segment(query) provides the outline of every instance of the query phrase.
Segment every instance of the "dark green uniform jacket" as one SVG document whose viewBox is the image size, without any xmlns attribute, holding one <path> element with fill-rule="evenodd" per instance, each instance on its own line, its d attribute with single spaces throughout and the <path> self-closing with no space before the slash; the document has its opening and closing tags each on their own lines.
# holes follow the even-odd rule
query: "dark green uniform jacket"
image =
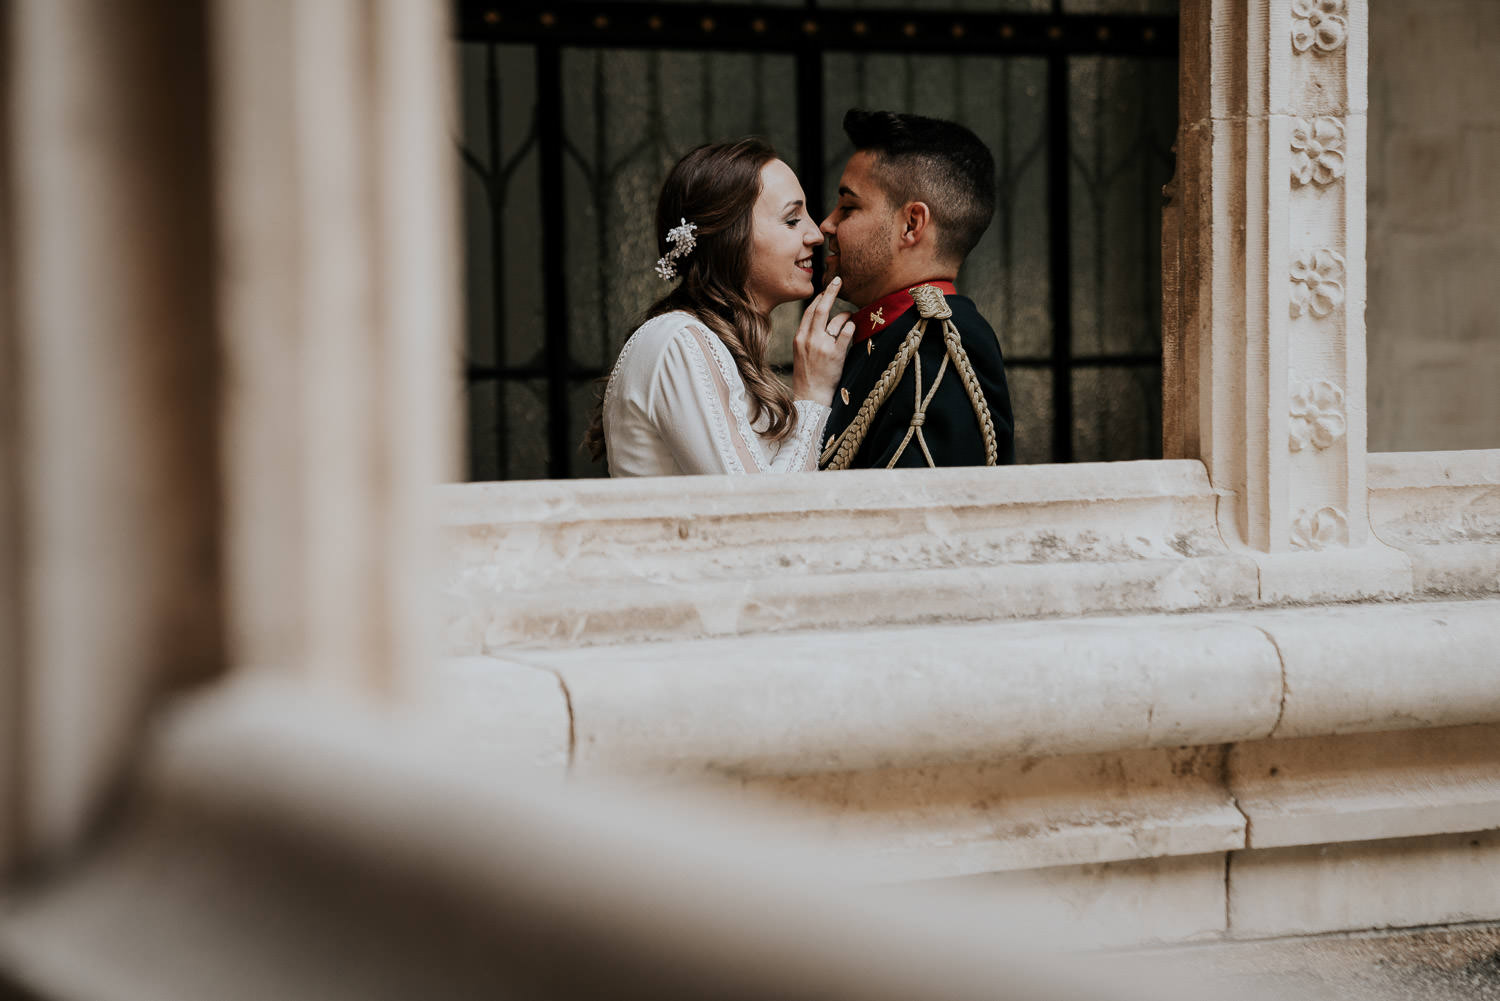
<svg viewBox="0 0 1500 1001">
<path fill-rule="evenodd" d="M 887 468 L 906 437 L 916 406 L 917 358 L 920 362 L 922 394 L 925 398 L 942 364 L 946 352 L 941 319 L 932 318 L 915 357 L 871 425 L 849 468 Z M 967 297 L 951 294 L 945 296 L 954 323 L 989 407 L 997 438 L 997 465 L 1014 463 L 1014 425 L 1000 345 L 994 332 Z M 951 361 L 928 407 L 921 430 L 934 466 L 985 465 L 986 451 L 979 421 L 959 374 Z M 826 426 L 825 443 L 845 430 L 921 315 L 914 305 L 889 322 L 879 324 L 870 337 L 852 344 Z M 914 439 L 908 442 L 895 463 L 896 468 L 928 466 L 927 455 Z M 869 329 L 871 312 L 898 298 L 909 304 L 911 297 L 901 292 L 856 313 L 857 336 Z"/>
</svg>

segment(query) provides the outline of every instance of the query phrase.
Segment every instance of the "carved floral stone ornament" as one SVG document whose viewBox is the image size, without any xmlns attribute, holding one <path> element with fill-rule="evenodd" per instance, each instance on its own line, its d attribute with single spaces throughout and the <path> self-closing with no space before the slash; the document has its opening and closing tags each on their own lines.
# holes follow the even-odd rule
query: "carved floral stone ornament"
<svg viewBox="0 0 1500 1001">
<path fill-rule="evenodd" d="M 1303 252 L 1295 259 L 1290 272 L 1291 281 L 1290 314 L 1292 318 L 1298 318 L 1308 311 L 1318 318 L 1326 317 L 1344 302 L 1345 294 L 1343 283 L 1345 272 L 1345 259 L 1333 250 L 1322 248 Z"/>
<path fill-rule="evenodd" d="M 1294 184 L 1303 185 L 1311 183 L 1326 185 L 1342 177 L 1346 171 L 1342 149 L 1344 144 L 1344 127 L 1338 119 L 1330 117 L 1317 117 L 1310 122 L 1303 119 L 1294 119 L 1290 146 L 1292 151 L 1291 177 Z"/>
<path fill-rule="evenodd" d="M 1346 0 L 1292 0 L 1291 8 L 1293 17 L 1292 42 L 1294 49 L 1298 52 L 1314 51 L 1320 53 L 1332 52 L 1344 44 L 1347 36 Z"/>
<path fill-rule="evenodd" d="M 1302 451 L 1310 446 L 1318 450 L 1326 449 L 1344 436 L 1346 429 L 1343 391 L 1329 380 L 1302 381 L 1293 385 L 1290 392 L 1290 449 L 1294 452 Z"/>
<path fill-rule="evenodd" d="M 1333 546 L 1348 546 L 1348 529 L 1347 520 L 1343 512 L 1331 506 L 1326 506 L 1310 513 L 1304 509 L 1291 524 L 1291 545 L 1296 549 L 1320 551 Z"/>
</svg>

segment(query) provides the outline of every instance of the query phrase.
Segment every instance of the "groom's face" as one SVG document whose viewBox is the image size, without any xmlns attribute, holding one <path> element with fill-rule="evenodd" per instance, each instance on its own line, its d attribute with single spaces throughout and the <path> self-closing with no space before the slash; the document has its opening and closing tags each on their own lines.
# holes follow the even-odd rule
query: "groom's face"
<svg viewBox="0 0 1500 1001">
<path fill-rule="evenodd" d="M 838 204 L 820 226 L 826 240 L 826 278 L 841 277 L 843 284 L 840 297 L 859 306 L 864 306 L 893 290 L 884 287 L 893 264 L 898 233 L 897 214 L 874 175 L 874 155 L 861 151 L 851 157 L 840 179 Z"/>
</svg>

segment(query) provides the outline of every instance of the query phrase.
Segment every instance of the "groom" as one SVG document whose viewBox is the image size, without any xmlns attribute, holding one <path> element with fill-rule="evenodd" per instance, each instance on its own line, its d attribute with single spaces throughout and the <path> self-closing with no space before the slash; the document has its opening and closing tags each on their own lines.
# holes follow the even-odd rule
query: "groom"
<svg viewBox="0 0 1500 1001">
<path fill-rule="evenodd" d="M 840 179 L 838 204 L 820 227 L 826 238 L 827 278 L 842 278 L 841 297 L 857 306 L 856 331 L 832 405 L 820 466 L 825 469 L 1008 464 L 1014 461 L 1013 422 L 1001 351 L 994 332 L 969 299 L 957 294 L 952 281 L 989 224 L 994 211 L 994 167 L 991 153 L 971 131 L 958 124 L 914 115 L 850 110 L 842 123 L 855 148 Z"/>
</svg>

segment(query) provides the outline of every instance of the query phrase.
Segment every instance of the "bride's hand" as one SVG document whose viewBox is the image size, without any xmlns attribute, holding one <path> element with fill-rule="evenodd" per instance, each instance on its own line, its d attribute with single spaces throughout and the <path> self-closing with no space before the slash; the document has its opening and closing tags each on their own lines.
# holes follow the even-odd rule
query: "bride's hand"
<svg viewBox="0 0 1500 1001">
<path fill-rule="evenodd" d="M 842 374 L 843 362 L 852 342 L 855 326 L 848 313 L 840 313 L 830 319 L 829 315 L 841 284 L 840 278 L 834 278 L 823 292 L 818 295 L 804 313 L 794 340 L 793 392 L 796 399 L 812 401 L 829 406 Z"/>
</svg>

